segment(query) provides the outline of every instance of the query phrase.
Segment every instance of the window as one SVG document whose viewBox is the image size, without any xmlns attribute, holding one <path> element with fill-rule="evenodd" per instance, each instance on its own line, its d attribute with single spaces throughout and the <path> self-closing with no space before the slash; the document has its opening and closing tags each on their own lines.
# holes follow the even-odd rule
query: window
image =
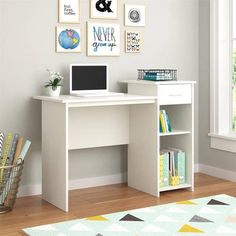
<svg viewBox="0 0 236 236">
<path fill-rule="evenodd" d="M 232 78 L 232 128 L 233 132 L 236 132 L 236 0 L 233 0 L 232 15 L 233 22 L 232 24 L 233 28 L 232 33 L 233 31 L 232 38 L 232 45 L 233 53 L 232 70 L 233 71 Z"/>
<path fill-rule="evenodd" d="M 236 7 L 236 0 L 211 0 L 211 128 L 209 136 L 211 136 L 211 147 L 214 148 L 232 152 L 236 152 L 236 86 L 234 86 L 236 81 Z"/>
</svg>

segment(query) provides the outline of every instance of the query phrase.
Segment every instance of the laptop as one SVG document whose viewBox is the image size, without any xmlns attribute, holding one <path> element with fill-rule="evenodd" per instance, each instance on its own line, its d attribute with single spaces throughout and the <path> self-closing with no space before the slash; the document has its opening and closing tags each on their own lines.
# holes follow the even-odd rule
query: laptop
<svg viewBox="0 0 236 236">
<path fill-rule="evenodd" d="M 121 96 L 125 94 L 123 93 L 109 92 L 108 87 L 108 65 L 106 64 L 71 64 L 70 67 L 70 94 L 75 96 L 86 97 L 94 97 L 115 96 Z"/>
</svg>

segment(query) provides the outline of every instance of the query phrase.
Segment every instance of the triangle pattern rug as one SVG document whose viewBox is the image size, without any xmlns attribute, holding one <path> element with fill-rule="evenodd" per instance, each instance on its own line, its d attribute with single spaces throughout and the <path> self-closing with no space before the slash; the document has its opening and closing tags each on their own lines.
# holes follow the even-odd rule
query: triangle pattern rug
<svg viewBox="0 0 236 236">
<path fill-rule="evenodd" d="M 190 236 L 194 235 L 211 236 L 219 236 L 236 235 L 236 198 L 226 195 L 217 195 L 209 197 L 190 200 L 174 203 L 127 211 L 105 215 L 96 216 L 75 220 L 23 229 L 25 234 L 31 236 L 105 236 L 174 236 Z"/>
</svg>

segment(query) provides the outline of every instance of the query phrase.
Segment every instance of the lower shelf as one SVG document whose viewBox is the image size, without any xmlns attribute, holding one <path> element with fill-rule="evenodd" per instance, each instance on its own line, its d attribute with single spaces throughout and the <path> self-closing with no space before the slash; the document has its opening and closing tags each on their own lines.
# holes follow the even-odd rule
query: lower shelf
<svg viewBox="0 0 236 236">
<path fill-rule="evenodd" d="M 185 188 L 189 188 L 193 186 L 190 184 L 179 184 L 181 185 L 172 186 L 168 186 L 160 188 L 160 192 L 169 191 L 179 189 Z"/>
</svg>

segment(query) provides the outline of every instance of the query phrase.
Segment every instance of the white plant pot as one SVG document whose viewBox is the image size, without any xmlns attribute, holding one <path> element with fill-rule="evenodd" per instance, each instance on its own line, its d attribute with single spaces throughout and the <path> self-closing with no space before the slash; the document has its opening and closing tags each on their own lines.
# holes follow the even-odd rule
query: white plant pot
<svg viewBox="0 0 236 236">
<path fill-rule="evenodd" d="M 61 86 L 58 86 L 57 88 L 53 90 L 52 87 L 48 87 L 48 92 L 49 96 L 56 97 L 60 95 L 61 90 Z"/>
</svg>

